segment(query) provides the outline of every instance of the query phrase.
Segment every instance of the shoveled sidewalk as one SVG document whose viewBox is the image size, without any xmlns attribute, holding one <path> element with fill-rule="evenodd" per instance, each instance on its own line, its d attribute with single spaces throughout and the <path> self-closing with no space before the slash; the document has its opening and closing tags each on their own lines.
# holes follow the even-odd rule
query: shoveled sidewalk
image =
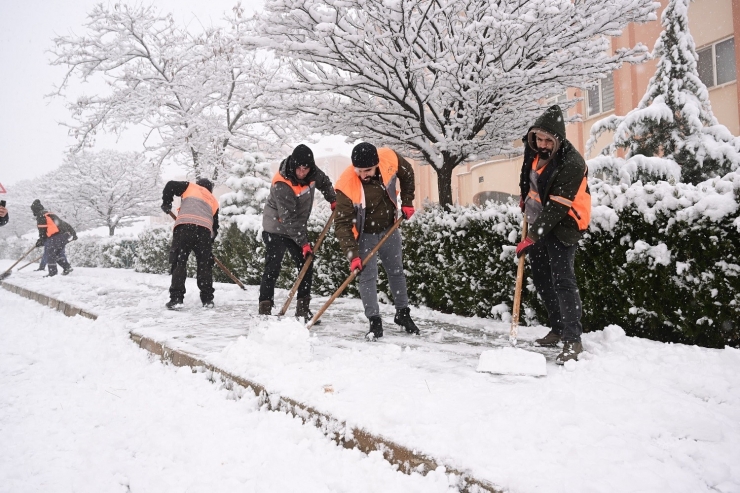
<svg viewBox="0 0 740 493">
<path fill-rule="evenodd" d="M 735 445 L 740 442 L 740 350 L 714 350 L 628 338 L 617 326 L 584 337 L 585 354 L 580 362 L 557 368 L 552 361 L 558 350 L 548 350 L 548 377 L 499 377 L 475 372 L 479 354 L 492 346 L 508 344 L 506 324 L 441 314 L 424 309 L 413 310 L 423 336 L 409 337 L 392 324 L 393 307 L 383 306 L 386 340 L 376 343 L 363 342 L 367 324 L 359 300 L 340 298 L 310 335 L 292 318 L 264 320 L 256 315 L 257 287 L 251 287 L 245 292 L 232 285 L 217 285 L 216 310 L 203 310 L 197 300 L 197 289 L 190 279 L 183 312 L 165 311 L 169 278 L 111 269 L 76 269 L 71 276 L 42 279 L 38 273 L 14 273 L 6 282 L 67 302 L 99 316 L 98 323 L 119 323 L 140 339 L 150 340 L 266 389 L 272 398 L 300 404 L 351 429 L 362 430 L 477 480 L 491 488 L 514 491 L 731 491 L 740 489 L 740 453 Z M 520 334 L 524 345 L 548 329 L 524 327 Z"/>
</svg>

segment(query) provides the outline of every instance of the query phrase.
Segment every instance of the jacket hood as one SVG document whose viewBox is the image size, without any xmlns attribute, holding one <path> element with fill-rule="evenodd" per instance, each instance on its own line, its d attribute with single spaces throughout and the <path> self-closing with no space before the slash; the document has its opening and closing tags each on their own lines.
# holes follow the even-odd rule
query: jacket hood
<svg viewBox="0 0 740 493">
<path fill-rule="evenodd" d="M 548 132 L 558 137 L 562 143 L 566 138 L 566 132 L 563 114 L 561 109 L 557 104 L 550 107 L 537 119 L 529 130 L 539 128 Z"/>
</svg>

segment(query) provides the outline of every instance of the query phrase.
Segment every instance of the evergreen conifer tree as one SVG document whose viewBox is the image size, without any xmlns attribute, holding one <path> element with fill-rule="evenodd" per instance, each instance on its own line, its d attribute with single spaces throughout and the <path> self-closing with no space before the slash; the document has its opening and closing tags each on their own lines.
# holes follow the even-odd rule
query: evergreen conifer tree
<svg viewBox="0 0 740 493">
<path fill-rule="evenodd" d="M 618 149 L 627 149 L 627 158 L 640 155 L 648 157 L 658 156 L 677 162 L 681 168 L 681 181 L 696 184 L 714 176 L 721 176 L 737 168 L 740 161 L 740 139 L 733 136 L 725 126 L 719 124 L 712 112 L 706 86 L 699 78 L 695 45 L 688 26 L 688 0 L 670 0 L 662 16 L 663 31 L 655 44 L 653 57 L 659 57 L 656 73 L 651 79 L 646 92 L 637 108 L 622 116 L 613 115 L 599 121 L 593 126 L 588 146 L 590 150 L 599 136 L 608 131 L 614 131 L 614 140 L 601 154 L 614 156 Z"/>
<path fill-rule="evenodd" d="M 233 165 L 230 171 L 231 176 L 225 181 L 225 185 L 234 191 L 223 195 L 220 197 L 221 207 L 220 214 L 227 223 L 235 223 L 242 232 L 248 229 L 256 229 L 261 224 L 262 212 L 270 190 L 272 178 L 270 165 L 262 154 L 246 154 Z"/>
</svg>

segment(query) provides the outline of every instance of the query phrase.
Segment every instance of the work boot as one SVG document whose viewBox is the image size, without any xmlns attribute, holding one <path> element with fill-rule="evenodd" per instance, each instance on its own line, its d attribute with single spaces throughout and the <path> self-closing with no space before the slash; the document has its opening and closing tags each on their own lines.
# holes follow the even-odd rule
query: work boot
<svg viewBox="0 0 740 493">
<path fill-rule="evenodd" d="M 394 319 L 394 323 L 403 327 L 404 327 L 407 333 L 412 334 L 418 335 L 420 332 L 418 328 L 410 316 L 410 307 L 404 307 L 406 308 L 397 309 Z"/>
<path fill-rule="evenodd" d="M 63 269 L 62 275 L 67 275 L 74 270 L 72 267 L 68 267 L 68 268 Z"/>
<path fill-rule="evenodd" d="M 583 350 L 582 343 L 578 341 L 565 341 L 562 352 L 557 356 L 556 360 L 556 364 L 560 365 L 564 365 L 568 361 L 573 360 L 578 361 L 578 356 Z"/>
<path fill-rule="evenodd" d="M 35 271 L 45 271 L 46 268 L 44 267 L 39 266 L 36 270 L 35 268 Z"/>
<path fill-rule="evenodd" d="M 271 315 L 271 311 L 273 306 L 273 301 L 271 300 L 267 300 L 259 302 L 259 315 Z"/>
<path fill-rule="evenodd" d="M 552 347 L 557 345 L 561 341 L 561 337 L 562 336 L 551 330 L 544 338 L 538 339 L 534 341 L 535 345 L 542 347 Z"/>
<path fill-rule="evenodd" d="M 214 302 L 212 301 L 205 301 L 202 303 L 203 307 L 204 308 L 211 309 L 215 308 Z"/>
<path fill-rule="evenodd" d="M 370 324 L 370 330 L 365 336 L 367 340 L 372 341 L 383 337 L 383 332 L 382 321 L 381 316 L 377 315 L 369 318 Z"/>
<path fill-rule="evenodd" d="M 304 298 L 298 298 L 296 307 L 295 316 L 298 318 L 303 318 L 304 322 L 308 322 L 313 319 L 313 314 L 310 309 L 309 306 L 311 298 L 308 296 Z M 314 325 L 317 325 L 321 323 L 319 319 Z"/>
<path fill-rule="evenodd" d="M 171 299 L 170 301 L 165 304 L 166 308 L 170 310 L 179 310 L 183 305 L 183 300 Z"/>
</svg>

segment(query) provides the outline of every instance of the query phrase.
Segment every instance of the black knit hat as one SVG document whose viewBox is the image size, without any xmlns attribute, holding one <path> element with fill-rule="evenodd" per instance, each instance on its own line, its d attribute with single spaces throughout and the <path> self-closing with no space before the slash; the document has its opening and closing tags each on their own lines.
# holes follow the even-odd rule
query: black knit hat
<svg viewBox="0 0 740 493">
<path fill-rule="evenodd" d="M 351 156 L 352 163 L 354 167 L 362 169 L 370 168 L 379 164 L 379 158 L 377 149 L 374 145 L 364 142 L 355 146 L 352 151 Z"/>
<path fill-rule="evenodd" d="M 41 203 L 39 199 L 35 199 L 31 206 L 32 214 L 33 212 L 34 216 L 37 216 L 46 209 L 44 207 Z"/>
<path fill-rule="evenodd" d="M 214 191 L 213 190 L 213 184 L 209 179 L 205 178 L 200 178 L 196 180 L 196 184 L 202 187 L 207 189 L 210 192 Z"/>
<path fill-rule="evenodd" d="M 294 163 L 295 167 L 306 166 L 310 168 L 315 168 L 315 163 L 313 153 L 311 149 L 307 145 L 301 144 L 295 147 L 291 155 Z"/>
</svg>

